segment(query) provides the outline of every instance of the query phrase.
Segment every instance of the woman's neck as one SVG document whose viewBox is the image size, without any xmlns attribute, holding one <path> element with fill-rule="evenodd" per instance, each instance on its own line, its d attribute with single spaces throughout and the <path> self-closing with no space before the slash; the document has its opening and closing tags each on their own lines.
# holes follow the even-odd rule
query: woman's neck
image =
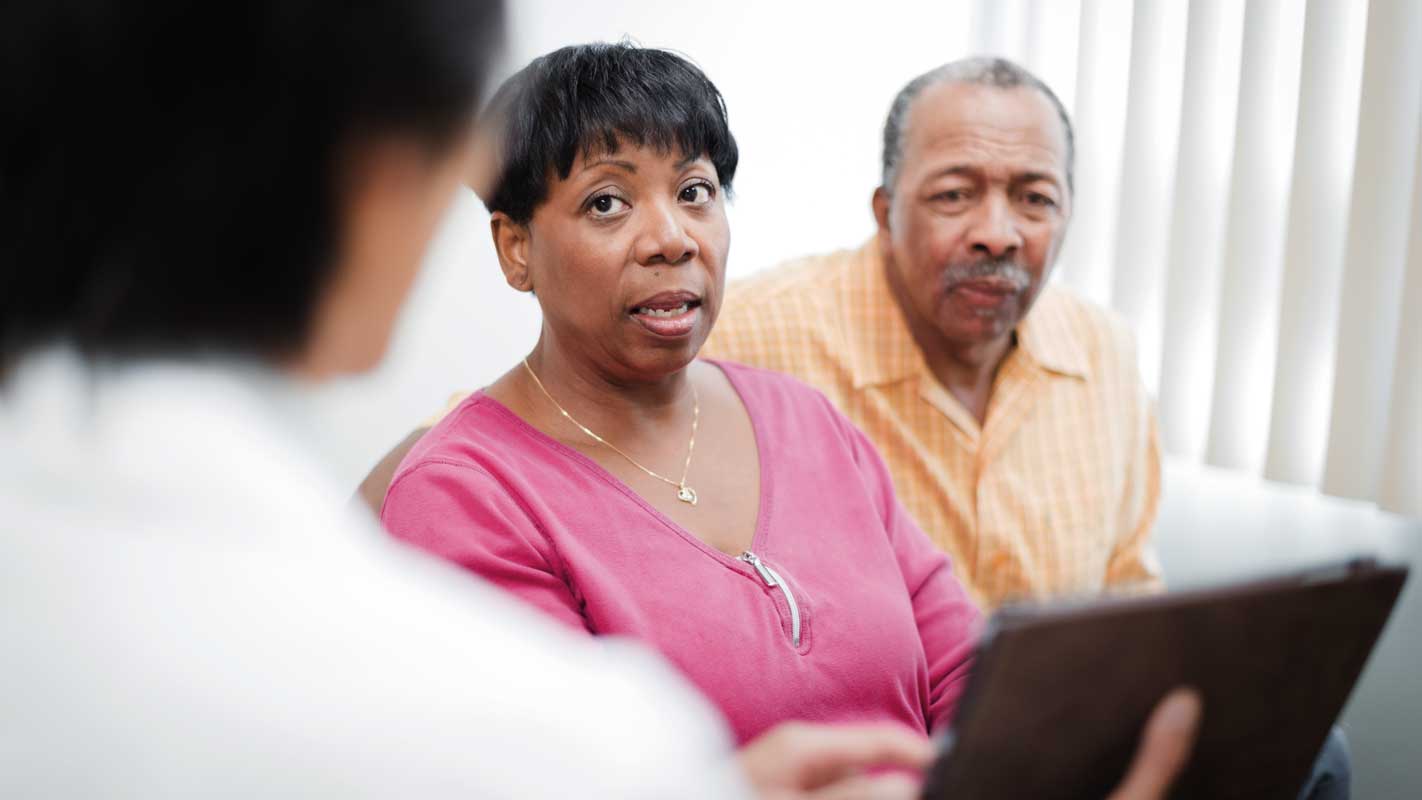
<svg viewBox="0 0 1422 800">
<path fill-rule="evenodd" d="M 551 337 L 544 335 L 526 359 L 531 375 L 521 366 L 508 376 L 521 386 L 524 405 L 540 419 L 560 419 L 559 406 L 580 423 L 609 440 L 634 437 L 673 435 L 690 424 L 693 402 L 690 365 L 661 376 L 642 376 L 606 369 L 585 355 L 559 346 Z M 539 388 L 540 381 L 547 397 Z"/>
</svg>

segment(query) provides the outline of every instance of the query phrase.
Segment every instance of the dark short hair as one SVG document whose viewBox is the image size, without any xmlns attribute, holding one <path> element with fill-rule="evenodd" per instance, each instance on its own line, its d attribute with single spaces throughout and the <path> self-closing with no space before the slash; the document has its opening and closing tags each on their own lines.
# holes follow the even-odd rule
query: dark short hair
<svg viewBox="0 0 1422 800">
<path fill-rule="evenodd" d="M 620 139 L 689 157 L 706 156 L 713 164 L 723 189 L 729 192 L 738 161 L 738 148 L 729 128 L 726 107 L 720 92 L 699 68 L 675 53 L 624 42 L 567 46 L 535 59 L 501 86 L 486 113 L 499 121 L 501 158 L 497 187 L 484 200 L 489 212 L 501 212 L 523 225 L 547 196 L 551 177 L 566 179 L 576 158 L 600 150 L 616 152 Z"/>
<path fill-rule="evenodd" d="M 337 202 L 343 153 L 367 137 L 405 135 L 439 153 L 469 126 L 502 34 L 501 0 L 250 0 L 215 4 L 173 0 L 14 0 L 0 9 L 0 370 L 47 340 L 68 339 L 88 356 L 183 355 L 214 352 L 274 358 L 296 352 L 305 344 L 319 294 L 332 276 L 339 225 Z"/>
<path fill-rule="evenodd" d="M 892 191 L 902 157 L 908 116 L 914 101 L 924 89 L 944 83 L 963 83 L 1009 89 L 1026 86 L 1041 93 L 1051 102 L 1063 125 L 1066 142 L 1066 176 L 1069 190 L 1074 190 L 1074 130 L 1067 110 L 1047 84 L 1018 64 L 1000 57 L 972 57 L 944 64 L 913 79 L 901 89 L 894 99 L 886 119 L 883 136 L 881 186 L 887 191 Z"/>
</svg>

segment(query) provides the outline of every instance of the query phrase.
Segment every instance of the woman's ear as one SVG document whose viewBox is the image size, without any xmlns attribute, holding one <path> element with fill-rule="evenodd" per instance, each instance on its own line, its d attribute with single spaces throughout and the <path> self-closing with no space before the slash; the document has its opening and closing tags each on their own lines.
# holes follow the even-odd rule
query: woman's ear
<svg viewBox="0 0 1422 800">
<path fill-rule="evenodd" d="M 493 212 L 491 220 L 491 232 L 502 270 L 508 285 L 521 292 L 533 292 L 534 286 L 528 263 L 528 248 L 530 232 L 527 225 L 518 223 L 503 212 Z"/>
</svg>

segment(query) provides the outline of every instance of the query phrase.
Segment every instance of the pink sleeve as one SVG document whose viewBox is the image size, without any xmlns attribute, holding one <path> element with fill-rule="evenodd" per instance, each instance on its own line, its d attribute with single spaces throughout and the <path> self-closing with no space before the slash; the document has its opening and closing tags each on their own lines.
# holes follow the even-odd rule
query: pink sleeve
<svg viewBox="0 0 1422 800">
<path fill-rule="evenodd" d="M 388 492 L 381 511 L 381 521 L 392 535 L 427 552 L 468 569 L 579 632 L 589 633 L 579 600 L 570 587 L 563 564 L 550 541 L 515 496 L 490 474 L 474 465 L 424 461 L 397 477 Z"/>
<path fill-rule="evenodd" d="M 929 675 L 929 730 L 935 732 L 947 728 L 952 719 L 972 666 L 973 656 L 982 627 L 981 613 L 953 572 L 950 560 L 926 536 L 897 499 L 889 472 L 877 451 L 865 435 L 846 420 L 842 423 L 848 428 L 861 474 L 877 504 L 913 605 L 916 622 L 927 659 Z"/>
</svg>

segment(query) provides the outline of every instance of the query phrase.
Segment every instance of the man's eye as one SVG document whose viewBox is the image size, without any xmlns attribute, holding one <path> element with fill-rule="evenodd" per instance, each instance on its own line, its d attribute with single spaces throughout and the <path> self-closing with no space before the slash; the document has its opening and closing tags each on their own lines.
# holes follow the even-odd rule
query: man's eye
<svg viewBox="0 0 1422 800">
<path fill-rule="evenodd" d="M 1029 204 L 1044 207 L 1052 207 L 1056 205 L 1056 201 L 1050 197 L 1039 193 L 1028 193 L 1025 198 Z"/>
<path fill-rule="evenodd" d="M 695 204 L 703 204 L 709 202 L 714 195 L 714 189 L 708 184 L 703 182 L 699 182 L 687 186 L 682 189 L 679 195 L 679 199 L 684 202 Z"/>
<path fill-rule="evenodd" d="M 594 216 L 609 216 L 617 213 L 627 206 L 626 202 L 612 194 L 602 194 L 592 198 L 588 205 L 588 211 Z"/>
<path fill-rule="evenodd" d="M 968 194 L 965 190 L 957 189 L 951 189 L 938 193 L 933 199 L 949 202 L 959 202 L 967 199 Z"/>
</svg>

